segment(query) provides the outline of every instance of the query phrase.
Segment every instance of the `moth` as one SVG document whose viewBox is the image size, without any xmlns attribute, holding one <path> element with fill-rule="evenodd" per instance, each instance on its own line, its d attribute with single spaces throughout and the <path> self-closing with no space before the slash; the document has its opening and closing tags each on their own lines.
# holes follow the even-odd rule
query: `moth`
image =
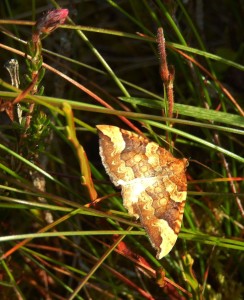
<svg viewBox="0 0 244 300">
<path fill-rule="evenodd" d="M 187 188 L 186 169 L 188 162 L 187 158 L 179 159 L 174 157 L 170 152 L 144 137 L 129 131 L 114 126 L 106 125 L 97 125 L 99 137 L 99 148 L 101 159 L 106 171 L 114 185 L 121 187 L 121 192 L 123 200 L 123 205 L 127 209 L 129 214 L 140 220 L 141 224 L 147 233 L 152 246 L 157 250 L 157 259 L 160 259 L 168 254 L 171 250 L 176 242 L 182 221 L 187 193 Z"/>
</svg>

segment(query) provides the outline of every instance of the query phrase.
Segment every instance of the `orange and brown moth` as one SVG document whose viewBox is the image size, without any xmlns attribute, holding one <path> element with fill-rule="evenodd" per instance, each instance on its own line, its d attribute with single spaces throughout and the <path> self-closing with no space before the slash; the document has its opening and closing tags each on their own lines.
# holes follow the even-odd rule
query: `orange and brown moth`
<svg viewBox="0 0 244 300">
<path fill-rule="evenodd" d="M 148 235 L 152 245 L 157 251 L 157 259 L 160 259 L 169 253 L 175 244 L 180 229 L 183 216 L 187 192 L 187 181 L 185 171 L 188 164 L 187 158 L 177 159 L 169 152 L 155 143 L 142 136 L 136 134 L 132 132 L 124 130 L 114 126 L 104 125 L 97 125 L 99 135 L 100 151 L 102 162 L 111 180 L 115 186 L 121 186 L 122 192 L 123 204 L 130 214 L 139 219 L 141 223 Z"/>
</svg>

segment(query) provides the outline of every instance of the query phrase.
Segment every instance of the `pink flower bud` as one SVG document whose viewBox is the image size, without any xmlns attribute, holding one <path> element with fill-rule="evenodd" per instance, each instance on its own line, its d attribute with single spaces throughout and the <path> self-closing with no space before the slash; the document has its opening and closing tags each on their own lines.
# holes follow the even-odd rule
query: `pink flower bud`
<svg viewBox="0 0 244 300">
<path fill-rule="evenodd" d="M 39 35 L 42 33 L 47 34 L 51 32 L 56 29 L 59 25 L 62 25 L 65 21 L 67 17 L 69 12 L 68 9 L 58 9 L 54 10 L 48 11 L 42 17 L 37 20 L 35 27 L 35 32 L 38 36 Z"/>
</svg>

